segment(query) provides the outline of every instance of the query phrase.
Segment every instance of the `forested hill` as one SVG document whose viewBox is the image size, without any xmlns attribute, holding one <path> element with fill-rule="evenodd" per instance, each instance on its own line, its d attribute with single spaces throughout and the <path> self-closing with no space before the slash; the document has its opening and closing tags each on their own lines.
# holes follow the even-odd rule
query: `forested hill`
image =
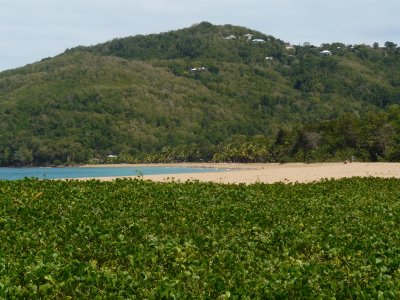
<svg viewBox="0 0 400 300">
<path fill-rule="evenodd" d="M 141 35 L 119 39 L 115 39 L 109 42 L 90 47 L 77 47 L 72 50 L 84 50 L 103 55 L 112 56 L 116 56 L 128 59 L 143 60 L 149 60 L 153 59 L 162 60 L 189 59 L 209 59 L 213 61 L 241 63 L 260 62 L 264 62 L 266 55 L 278 57 L 282 57 L 284 50 L 284 42 L 259 32 L 242 27 L 228 25 L 222 26 L 215 26 L 207 22 L 204 22 L 189 28 L 159 34 Z M 263 43 L 262 47 L 249 47 L 247 41 L 262 40 L 268 43 Z M 237 41 L 232 44 L 233 40 Z"/>
<path fill-rule="evenodd" d="M 269 161 L 336 160 L 354 156 L 363 160 L 400 160 L 400 120 L 400 49 L 392 42 L 374 46 L 334 44 L 292 46 L 269 35 L 245 28 L 229 25 L 217 26 L 204 22 L 189 28 L 164 33 L 121 38 L 90 47 L 78 47 L 66 50 L 63 54 L 20 68 L 0 73 L 0 166 L 62 164 L 103 161 L 111 154 L 117 156 L 116 161 L 181 161 L 186 160 Z"/>
</svg>

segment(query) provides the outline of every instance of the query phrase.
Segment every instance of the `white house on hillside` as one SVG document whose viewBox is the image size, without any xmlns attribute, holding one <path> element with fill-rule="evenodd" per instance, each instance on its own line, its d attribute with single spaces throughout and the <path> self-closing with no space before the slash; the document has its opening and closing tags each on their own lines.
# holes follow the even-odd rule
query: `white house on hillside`
<svg viewBox="0 0 400 300">
<path fill-rule="evenodd" d="M 327 50 L 324 50 L 318 53 L 322 56 L 330 56 L 332 54 L 331 51 Z"/>
<path fill-rule="evenodd" d="M 197 67 L 199 68 L 194 67 L 196 68 L 192 68 L 189 70 L 193 72 L 200 71 L 206 71 L 208 70 L 204 67 Z"/>
<path fill-rule="evenodd" d="M 286 50 L 293 50 L 294 48 L 294 46 L 289 43 L 286 43 L 285 46 Z"/>
<path fill-rule="evenodd" d="M 251 40 L 253 35 L 254 34 L 245 34 L 244 37 L 245 37 L 249 40 Z"/>
<path fill-rule="evenodd" d="M 235 35 L 231 35 L 223 38 L 226 40 L 231 40 L 236 39 L 236 36 Z"/>
</svg>

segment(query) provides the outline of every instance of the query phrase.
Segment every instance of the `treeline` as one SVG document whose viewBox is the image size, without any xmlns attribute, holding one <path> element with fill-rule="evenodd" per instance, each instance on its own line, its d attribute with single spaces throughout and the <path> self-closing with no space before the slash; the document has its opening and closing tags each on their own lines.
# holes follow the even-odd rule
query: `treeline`
<svg viewBox="0 0 400 300">
<path fill-rule="evenodd" d="M 335 119 L 314 124 L 302 125 L 290 128 L 280 128 L 275 136 L 256 135 L 252 136 L 236 135 L 218 145 L 201 146 L 194 144 L 175 147 L 165 146 L 158 151 L 133 153 L 129 151 L 124 151 L 114 157 L 99 154 L 92 150 L 84 147 L 78 142 L 71 141 L 60 144 L 56 142 L 46 148 L 40 146 L 34 149 L 24 146 L 17 149 L 1 148 L 0 162 L 2 166 L 13 165 L 41 165 L 45 164 L 60 165 L 82 163 L 147 163 L 194 162 L 203 161 L 244 163 L 267 162 L 320 162 L 341 161 L 354 159 L 358 161 L 400 161 L 400 106 L 394 105 L 384 112 L 368 114 L 362 117 L 352 114 L 347 114 Z"/>
<path fill-rule="evenodd" d="M 335 119 L 314 124 L 301 125 L 289 128 L 280 128 L 274 137 L 259 135 L 250 137 L 241 135 L 233 137 L 229 140 L 211 149 L 208 157 L 195 156 L 190 152 L 183 150 L 167 148 L 164 152 L 150 158 L 149 162 L 155 158 L 160 162 L 197 161 L 202 158 L 216 162 L 235 162 L 244 163 L 267 162 L 323 162 L 352 160 L 363 161 L 400 161 L 400 109 L 399 105 L 393 105 L 385 112 L 367 114 L 363 118 L 353 114 L 347 114 Z"/>
<path fill-rule="evenodd" d="M 400 108 L 397 104 L 389 108 L 387 112 L 371 113 L 361 117 L 351 114 L 347 114 L 335 119 L 314 124 L 301 125 L 287 129 L 280 129 L 273 139 L 261 136 L 251 137 L 240 136 L 233 138 L 230 142 L 221 144 L 213 157 L 213 161 L 252 162 L 320 162 L 349 160 L 353 158 L 359 161 L 400 161 Z"/>
</svg>

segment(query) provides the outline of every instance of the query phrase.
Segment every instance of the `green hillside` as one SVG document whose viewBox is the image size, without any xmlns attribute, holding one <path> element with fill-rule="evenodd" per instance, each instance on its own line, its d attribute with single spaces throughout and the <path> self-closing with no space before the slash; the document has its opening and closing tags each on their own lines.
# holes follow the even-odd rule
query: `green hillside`
<svg viewBox="0 0 400 300">
<path fill-rule="evenodd" d="M 212 160 L 257 161 L 332 160 L 355 155 L 363 160 L 400 160 L 400 149 L 396 146 L 400 136 L 400 51 L 394 43 L 387 42 L 384 47 L 360 45 L 348 46 L 338 43 L 318 47 L 307 44 L 290 48 L 283 41 L 250 29 L 229 25 L 217 26 L 205 22 L 189 28 L 164 33 L 116 39 L 99 45 L 68 49 L 64 53 L 21 68 L 0 73 L 0 165 L 63 164 L 102 161 L 110 154 L 118 155 L 117 161 L 153 161 Z M 331 50 L 331 56 L 321 56 L 321 50 Z"/>
</svg>

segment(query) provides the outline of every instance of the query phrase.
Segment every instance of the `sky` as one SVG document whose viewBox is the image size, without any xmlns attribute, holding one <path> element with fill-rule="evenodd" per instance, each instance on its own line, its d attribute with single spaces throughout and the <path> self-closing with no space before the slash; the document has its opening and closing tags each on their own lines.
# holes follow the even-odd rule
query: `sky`
<svg viewBox="0 0 400 300">
<path fill-rule="evenodd" d="M 90 46 L 116 38 L 144 34 L 157 33 L 184 28 L 203 21 L 207 21 L 217 25 L 229 24 L 247 27 L 297 45 L 307 42 L 316 45 L 323 43 L 341 42 L 347 44 L 372 44 L 377 41 L 381 46 L 388 40 L 400 45 L 400 24 L 399 20 L 400 0 L 233 0 L 101 0 L 0 0 L 0 71 L 23 66 L 61 53 L 68 49 L 79 45 Z"/>
</svg>

